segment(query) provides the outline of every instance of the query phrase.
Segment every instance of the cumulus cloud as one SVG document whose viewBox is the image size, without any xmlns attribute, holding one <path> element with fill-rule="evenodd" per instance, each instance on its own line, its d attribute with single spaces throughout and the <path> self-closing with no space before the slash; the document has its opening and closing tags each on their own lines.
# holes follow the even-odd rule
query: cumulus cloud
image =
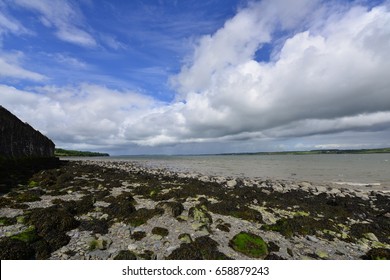
<svg viewBox="0 0 390 280">
<path fill-rule="evenodd" d="M 389 125 L 388 112 L 390 108 L 390 80 L 386 77 L 390 71 L 389 57 L 390 37 L 390 14 L 387 6 L 381 6 L 370 9 L 360 6 L 343 9 L 337 17 L 320 18 L 308 25 L 307 28 L 287 38 L 271 62 L 257 62 L 254 58 L 255 52 L 265 42 L 271 42 L 273 31 L 277 26 L 277 22 L 285 23 L 286 28 L 293 28 L 305 14 L 301 12 L 294 15 L 289 14 L 286 19 L 294 18 L 292 22 L 283 18 L 284 5 L 289 1 L 264 1 L 240 12 L 213 35 L 203 37 L 195 50 L 193 59 L 175 79 L 175 83 L 181 94 L 185 94 L 184 98 L 185 104 L 177 113 L 183 116 L 187 133 L 178 137 L 212 138 L 258 131 L 272 134 L 273 130 L 278 131 L 287 126 L 297 126 L 301 129 L 291 130 L 290 136 L 315 133 L 328 133 L 331 127 L 340 127 L 339 122 L 345 130 L 366 126 L 367 122 L 373 125 L 377 122 Z M 318 15 L 329 16 L 327 12 L 323 10 Z M 376 119 L 377 112 L 385 112 Z M 345 122 L 347 118 L 356 120 L 353 122 Z M 269 9 L 274 10 L 274 14 L 269 13 Z"/>
<path fill-rule="evenodd" d="M 64 0 L 15 0 L 14 3 L 19 6 L 36 12 L 40 15 L 40 21 L 47 27 L 53 27 L 57 30 L 56 34 L 58 38 L 64 41 L 75 44 L 87 47 L 93 47 L 97 45 L 96 41 L 90 33 L 86 31 L 82 23 L 83 19 L 82 15 L 77 6 L 71 4 L 71 2 Z"/>
<path fill-rule="evenodd" d="M 131 142 L 124 138 L 124 124 L 136 122 L 139 118 L 148 113 L 155 107 L 162 106 L 152 99 L 133 92 L 113 90 L 106 87 L 92 84 L 82 84 L 78 86 L 61 87 L 49 86 L 39 87 L 29 90 L 21 90 L 5 85 L 0 85 L 1 99 L 1 104 L 7 108 L 13 108 L 13 113 L 54 139 L 58 143 L 66 143 L 70 145 L 77 143 L 83 143 L 90 146 L 108 145 L 113 146 Z"/>
</svg>

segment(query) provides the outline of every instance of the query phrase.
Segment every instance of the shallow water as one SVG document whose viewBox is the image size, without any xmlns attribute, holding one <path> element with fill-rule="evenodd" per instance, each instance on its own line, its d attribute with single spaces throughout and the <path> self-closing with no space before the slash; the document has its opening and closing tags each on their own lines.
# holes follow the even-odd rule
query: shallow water
<svg viewBox="0 0 390 280">
<path fill-rule="evenodd" d="M 386 186 L 390 186 L 390 154 L 336 154 L 326 155 L 323 154 L 319 155 L 239 155 L 199 156 L 127 156 L 99 158 L 99 160 L 128 161 L 136 162 L 142 165 L 157 168 L 164 168 L 176 171 L 199 173 L 206 175 L 211 175 L 231 177 L 242 177 L 268 179 L 293 180 L 319 182 L 329 182 L 358 185 L 363 185 Z"/>
</svg>

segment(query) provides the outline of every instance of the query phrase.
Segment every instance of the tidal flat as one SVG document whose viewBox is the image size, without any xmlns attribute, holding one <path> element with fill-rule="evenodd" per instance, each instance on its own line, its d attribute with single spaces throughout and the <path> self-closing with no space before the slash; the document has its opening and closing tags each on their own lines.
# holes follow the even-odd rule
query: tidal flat
<svg viewBox="0 0 390 280">
<path fill-rule="evenodd" d="M 390 259 L 390 193 L 368 188 L 356 189 L 328 184 L 319 184 L 303 181 L 268 179 L 251 179 L 234 177 L 214 176 L 146 167 L 130 162 L 85 160 L 81 161 L 62 161 L 54 168 L 37 171 L 27 179 L 0 196 L 0 259 L 80 259 L 84 260 L 95 259 L 256 259 L 333 259 Z"/>
</svg>

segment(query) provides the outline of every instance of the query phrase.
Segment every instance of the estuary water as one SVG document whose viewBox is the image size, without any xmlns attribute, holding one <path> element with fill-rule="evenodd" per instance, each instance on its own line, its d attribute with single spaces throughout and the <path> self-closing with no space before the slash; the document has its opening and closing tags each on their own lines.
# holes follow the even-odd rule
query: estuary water
<svg viewBox="0 0 390 280">
<path fill-rule="evenodd" d="M 390 154 L 320 154 L 318 155 L 211 155 L 189 156 L 127 156 L 99 158 L 99 160 L 122 161 L 131 161 L 147 167 L 158 168 L 163 168 L 175 171 L 197 173 L 207 175 L 231 177 L 238 177 L 303 181 L 308 181 L 320 183 L 328 183 L 330 182 L 340 184 L 383 186 L 390 186 Z"/>
</svg>

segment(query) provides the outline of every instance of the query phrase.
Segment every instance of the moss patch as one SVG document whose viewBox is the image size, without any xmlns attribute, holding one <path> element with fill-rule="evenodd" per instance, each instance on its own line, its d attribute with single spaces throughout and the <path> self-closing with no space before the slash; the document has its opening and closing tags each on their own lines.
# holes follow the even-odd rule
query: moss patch
<svg viewBox="0 0 390 280">
<path fill-rule="evenodd" d="M 32 226 L 30 227 L 24 231 L 18 234 L 11 236 L 11 239 L 18 240 L 28 243 L 31 243 L 38 240 L 39 238 L 39 237 L 36 232 L 35 227 Z"/>
<path fill-rule="evenodd" d="M 268 253 L 268 248 L 266 243 L 261 237 L 251 233 L 245 232 L 240 232 L 239 234 L 235 235 L 231 241 L 229 242 L 229 246 L 233 248 L 234 250 L 244 254 L 250 257 L 257 258 L 264 258 Z"/>
</svg>

